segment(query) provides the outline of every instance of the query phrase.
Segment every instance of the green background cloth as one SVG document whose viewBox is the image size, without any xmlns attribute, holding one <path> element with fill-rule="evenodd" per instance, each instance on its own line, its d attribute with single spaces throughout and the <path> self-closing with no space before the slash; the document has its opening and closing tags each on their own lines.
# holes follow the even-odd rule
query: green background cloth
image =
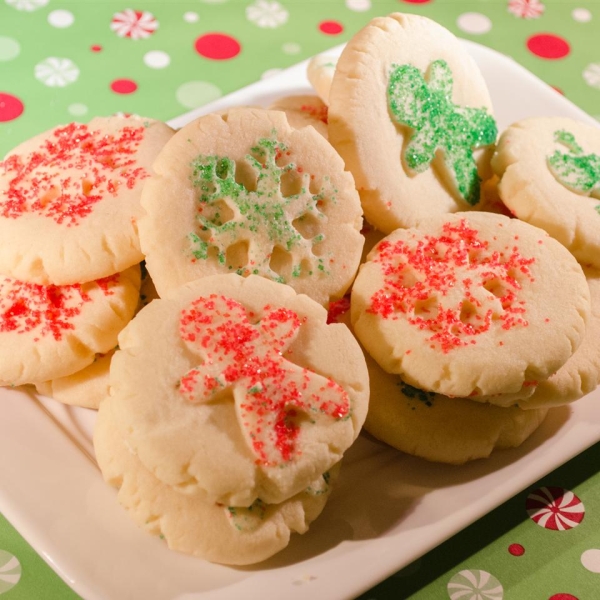
<svg viewBox="0 0 600 600">
<path fill-rule="evenodd" d="M 0 156 L 28 138 L 62 123 L 120 112 L 168 120 L 349 39 L 374 16 L 399 11 L 428 15 L 458 35 L 507 54 L 596 118 L 600 118 L 600 1 L 575 0 L 344 0 L 189 0 L 185 1 L 129 0 L 0 0 Z M 593 600 L 600 595 L 600 447 L 597 445 L 361 597 L 365 600 L 384 600 L 401 598 L 475 600 L 478 588 L 487 600 Z M 67 599 L 75 596 L 0 514 L 0 594 L 2 600 Z M 547 486 L 549 523 L 542 527 L 526 511 L 535 490 Z M 572 518 L 575 513 L 579 521 L 562 531 L 547 526 L 555 519 Z"/>
</svg>

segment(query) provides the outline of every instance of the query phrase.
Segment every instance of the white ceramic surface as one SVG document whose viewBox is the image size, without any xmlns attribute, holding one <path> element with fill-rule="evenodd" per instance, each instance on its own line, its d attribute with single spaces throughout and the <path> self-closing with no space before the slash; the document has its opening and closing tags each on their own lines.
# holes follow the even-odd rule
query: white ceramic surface
<svg viewBox="0 0 600 600">
<path fill-rule="evenodd" d="M 86 600 L 120 599 L 171 600 L 264 600 L 314 598 L 341 599 L 354 597 L 431 549 L 561 464 L 600 440 L 600 389 L 571 406 L 555 410 L 538 431 L 520 449 L 498 452 L 489 459 L 454 468 L 407 457 L 362 435 L 345 459 L 341 480 L 322 516 L 305 536 L 295 536 L 288 549 L 259 566 L 235 569 L 211 564 L 169 551 L 162 542 L 137 529 L 117 503 L 115 491 L 104 484 L 95 463 L 91 441 L 94 412 L 66 407 L 19 389 L 0 389 L 0 510 L 59 575 Z M 465 43 L 479 65 L 490 88 L 500 128 L 522 117 L 542 115 L 569 116 L 595 124 L 594 120 L 507 57 L 473 43 Z M 176 127 L 203 113 L 239 104 L 265 105 L 278 96 L 309 91 L 304 62 L 273 77 L 250 86 L 212 104 L 172 121 Z"/>
</svg>

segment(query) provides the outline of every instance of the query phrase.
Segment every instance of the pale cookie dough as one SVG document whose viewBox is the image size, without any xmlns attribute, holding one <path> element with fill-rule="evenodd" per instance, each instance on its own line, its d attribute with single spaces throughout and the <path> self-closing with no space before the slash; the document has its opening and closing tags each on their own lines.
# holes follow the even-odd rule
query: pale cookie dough
<svg viewBox="0 0 600 600">
<path fill-rule="evenodd" d="M 118 425 L 144 465 L 162 481 L 185 493 L 204 493 L 209 500 L 237 506 L 249 506 L 258 498 L 267 503 L 279 503 L 304 489 L 339 460 L 360 432 L 368 407 L 368 379 L 363 354 L 347 327 L 340 324 L 326 325 L 326 309 L 304 295 L 297 295 L 292 288 L 256 276 L 242 277 L 232 274 L 202 278 L 179 288 L 176 293 L 146 305 L 119 337 L 119 349 L 111 363 L 110 383 Z"/>
<path fill-rule="evenodd" d="M 566 118 L 550 117 L 529 118 L 514 124 L 501 135 L 492 163 L 493 169 L 500 178 L 499 193 L 506 206 L 519 218 L 545 230 L 569 249 L 580 262 L 600 269 L 600 128 Z"/>
<path fill-rule="evenodd" d="M 327 117 L 327 107 L 318 96 L 310 95 L 296 95 L 283 97 L 278 99 L 270 105 L 269 109 L 283 111 L 286 115 L 287 120 L 290 126 L 297 129 L 310 125 L 314 127 L 323 137 L 328 138 Z"/>
<path fill-rule="evenodd" d="M 98 279 L 126 269 L 142 260 L 137 231 L 137 220 L 142 212 L 139 201 L 144 182 L 151 174 L 151 165 L 159 151 L 173 134 L 172 129 L 160 122 L 141 118 L 112 116 L 92 119 L 89 124 L 73 123 L 55 128 L 16 147 L 0 164 L 0 272 L 20 280 L 41 284 L 67 285 Z"/>
<path fill-rule="evenodd" d="M 470 212 L 424 219 L 417 229 L 397 230 L 378 244 L 361 267 L 352 291 L 352 321 L 355 333 L 367 350 L 386 371 L 397 374 L 412 386 L 450 396 L 468 396 L 501 405 L 525 386 L 547 378 L 567 361 L 582 341 L 590 312 L 590 292 L 581 267 L 566 249 L 543 231 L 521 221 L 490 213 Z"/>
<path fill-rule="evenodd" d="M 362 212 L 351 174 L 344 171 L 343 162 L 330 145 L 311 127 L 295 130 L 290 128 L 283 112 L 247 109 L 231 109 L 225 116 L 207 115 L 191 123 L 178 132 L 163 150 L 154 165 L 156 174 L 146 182 L 141 202 L 147 213 L 140 221 L 140 240 L 146 256 L 146 264 L 160 296 L 165 296 L 182 284 L 204 276 L 220 273 L 256 274 L 291 286 L 322 304 L 343 295 L 351 283 L 358 267 L 363 243 L 361 234 Z"/>
<path fill-rule="evenodd" d="M 138 264 L 120 273 L 92 282 L 67 286 L 42 286 L 0 276 L 0 385 L 18 385 L 41 382 L 66 376 L 81 370 L 92 363 L 97 354 L 105 353 L 114 348 L 120 331 L 132 318 L 139 298 L 140 270 Z"/>
<path fill-rule="evenodd" d="M 339 470 L 339 463 L 317 478 L 304 490 L 280 504 L 274 505 L 257 501 L 249 508 L 227 506 L 211 503 L 196 495 L 182 494 L 159 480 L 144 466 L 124 440 L 116 424 L 111 410 L 114 398 L 101 404 L 94 432 L 94 445 L 96 457 L 105 479 L 109 484 L 119 489 L 118 500 L 135 522 L 146 531 L 164 539 L 170 549 L 192 555 L 213 562 L 235 565 L 245 565 L 263 561 L 287 546 L 292 533 L 305 533 L 324 508 Z"/>
<path fill-rule="evenodd" d="M 325 105 L 329 105 L 329 98 L 330 90 L 334 75 L 338 59 L 336 56 L 323 54 L 312 57 L 307 66 L 307 79 Z"/>
<path fill-rule="evenodd" d="M 598 385 L 600 381 L 600 271 L 589 268 L 584 268 L 591 296 L 591 313 L 583 341 L 570 359 L 554 374 L 546 380 L 539 382 L 534 393 L 529 399 L 519 402 L 519 406 L 525 409 L 562 405 L 572 402 L 593 391 Z"/>
<path fill-rule="evenodd" d="M 110 365 L 114 349 L 104 354 L 96 356 L 92 364 L 77 372 L 63 377 L 35 384 L 37 392 L 64 404 L 98 410 L 100 403 L 109 396 L 109 375 Z"/>
<path fill-rule="evenodd" d="M 490 176 L 489 162 L 497 132 L 488 91 L 476 64 L 456 38 L 440 25 L 422 16 L 395 13 L 385 17 L 376 17 L 349 41 L 338 62 L 329 97 L 329 138 L 354 176 L 367 220 L 386 234 L 399 227 L 413 227 L 421 219 L 431 215 L 464 211 L 477 204 L 480 198 L 480 180 Z"/>
</svg>

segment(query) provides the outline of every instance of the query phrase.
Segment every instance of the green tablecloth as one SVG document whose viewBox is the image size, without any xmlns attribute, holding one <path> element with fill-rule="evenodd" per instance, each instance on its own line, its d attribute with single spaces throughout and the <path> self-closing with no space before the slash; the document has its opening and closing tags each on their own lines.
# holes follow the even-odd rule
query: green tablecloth
<svg viewBox="0 0 600 600">
<path fill-rule="evenodd" d="M 511 56 L 585 110 L 600 119 L 600 2 L 596 0 L 308 0 L 198 0 L 176 1 L 140 0 L 134 4 L 123 0 L 0 0 L 0 156 L 30 136 L 59 124 L 117 112 L 132 113 L 167 120 L 347 40 L 374 16 L 399 10 L 428 15 L 458 35 L 484 44 Z M 363 596 L 367 600 L 414 598 L 588 600 L 600 597 L 600 445 L 597 445 Z M 57 599 L 76 597 L 0 515 L 0 595 L 8 600 Z M 531 519 L 527 510 L 540 497 L 547 519 Z"/>
</svg>

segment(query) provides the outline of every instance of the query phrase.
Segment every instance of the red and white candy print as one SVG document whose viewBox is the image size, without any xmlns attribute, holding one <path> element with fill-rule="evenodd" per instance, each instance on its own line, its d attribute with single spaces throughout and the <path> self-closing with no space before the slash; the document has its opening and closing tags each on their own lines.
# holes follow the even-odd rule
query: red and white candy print
<svg viewBox="0 0 600 600">
<path fill-rule="evenodd" d="M 528 495 L 526 502 L 526 509 L 530 518 L 538 525 L 547 529 L 562 531 L 574 528 L 582 522 L 585 514 L 585 508 L 582 502 L 572 491 L 559 487 L 540 487 Z"/>
</svg>

